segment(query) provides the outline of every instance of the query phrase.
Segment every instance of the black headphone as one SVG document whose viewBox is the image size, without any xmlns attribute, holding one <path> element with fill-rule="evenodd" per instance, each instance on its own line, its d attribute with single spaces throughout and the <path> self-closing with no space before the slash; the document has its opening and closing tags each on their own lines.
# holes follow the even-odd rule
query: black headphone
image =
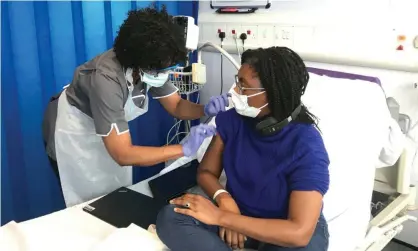
<svg viewBox="0 0 418 251">
<path fill-rule="evenodd" d="M 275 134 L 278 132 L 287 125 L 293 120 L 296 119 L 300 112 L 302 108 L 300 104 L 291 114 L 290 116 L 285 119 L 281 121 L 277 121 L 275 118 L 270 116 L 257 123 L 255 127 L 256 131 L 262 135 L 263 136 L 270 136 Z"/>
</svg>

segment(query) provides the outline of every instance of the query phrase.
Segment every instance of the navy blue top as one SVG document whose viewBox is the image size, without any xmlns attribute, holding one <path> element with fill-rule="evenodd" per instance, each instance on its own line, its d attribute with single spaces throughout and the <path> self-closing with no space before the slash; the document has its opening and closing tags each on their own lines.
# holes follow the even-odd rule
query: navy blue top
<svg viewBox="0 0 418 251">
<path fill-rule="evenodd" d="M 294 122 L 286 126 L 277 134 L 266 137 L 261 136 L 255 131 L 254 126 L 256 119 L 247 118 L 238 114 L 232 109 L 217 115 L 216 120 L 217 130 L 224 143 L 223 165 L 227 178 L 226 190 L 231 194 L 238 205 L 243 215 L 260 218 L 269 218 L 288 219 L 289 196 L 292 191 L 317 191 L 324 195 L 329 187 L 329 158 L 319 131 L 313 125 Z"/>
</svg>

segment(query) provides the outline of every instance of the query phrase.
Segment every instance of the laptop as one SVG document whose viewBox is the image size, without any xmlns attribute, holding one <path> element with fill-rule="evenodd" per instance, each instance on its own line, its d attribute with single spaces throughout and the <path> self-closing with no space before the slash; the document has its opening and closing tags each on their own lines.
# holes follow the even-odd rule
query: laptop
<svg viewBox="0 0 418 251">
<path fill-rule="evenodd" d="M 155 224 L 158 213 L 165 204 L 161 203 L 150 197 L 132 190 L 125 187 L 122 187 L 82 208 L 84 211 L 118 228 L 125 228 L 133 223 L 147 230 L 150 224 Z"/>
<path fill-rule="evenodd" d="M 160 203 L 167 204 L 170 200 L 180 196 L 184 194 L 187 190 L 197 185 L 197 181 L 196 177 L 199 164 L 198 160 L 194 160 L 161 176 L 149 181 L 148 183 L 154 198 Z"/>
</svg>

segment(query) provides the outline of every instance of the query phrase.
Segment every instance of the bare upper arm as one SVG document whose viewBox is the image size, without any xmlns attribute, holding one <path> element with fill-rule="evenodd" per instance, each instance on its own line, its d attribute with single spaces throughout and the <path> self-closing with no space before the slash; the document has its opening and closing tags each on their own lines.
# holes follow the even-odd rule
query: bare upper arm
<svg viewBox="0 0 418 251">
<path fill-rule="evenodd" d="M 181 97 L 178 93 L 175 93 L 166 97 L 160 98 L 158 99 L 161 104 L 168 113 L 173 116 L 175 115 L 178 104 L 180 103 L 182 98 Z"/>
<path fill-rule="evenodd" d="M 106 148 L 108 152 L 111 156 L 118 164 L 123 165 L 124 165 L 123 160 L 123 154 L 127 152 L 132 145 L 131 141 L 131 137 L 129 131 L 123 132 L 125 133 L 118 134 L 116 130 L 113 128 L 109 135 L 107 136 L 102 137 L 102 139 Z"/>
<path fill-rule="evenodd" d="M 323 202 L 323 198 L 322 194 L 317 191 L 293 191 L 290 196 L 289 209 L 289 219 L 299 225 L 299 229 L 310 239 L 314 231 L 320 215 L 322 208 Z"/>
<path fill-rule="evenodd" d="M 218 178 L 219 178 L 221 174 L 223 169 L 222 166 L 222 156 L 224 148 L 224 144 L 220 136 L 218 135 L 217 135 L 213 137 L 211 142 L 207 149 L 203 158 L 199 166 L 198 173 L 206 172 L 210 172 Z"/>
</svg>

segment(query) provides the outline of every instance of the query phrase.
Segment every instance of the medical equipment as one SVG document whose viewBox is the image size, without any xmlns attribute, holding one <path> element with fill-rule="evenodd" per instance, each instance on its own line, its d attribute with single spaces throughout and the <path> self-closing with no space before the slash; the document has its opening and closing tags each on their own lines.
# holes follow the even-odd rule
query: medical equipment
<svg viewBox="0 0 418 251">
<path fill-rule="evenodd" d="M 231 0 L 229 1 L 223 0 L 211 0 L 210 5 L 212 9 L 223 8 L 246 8 L 255 9 L 262 8 L 269 9 L 271 6 L 271 0 L 266 0 L 262 1 L 258 0 L 235 1 Z"/>
<path fill-rule="evenodd" d="M 206 82 L 206 66 L 202 62 L 202 55 L 201 53 L 202 49 L 209 47 L 213 47 L 229 60 L 238 70 L 240 65 L 235 61 L 233 57 L 219 46 L 211 42 L 207 42 L 198 47 L 198 56 L 197 63 L 194 63 L 190 66 L 183 67 L 179 67 L 170 73 L 170 80 L 179 90 L 179 94 L 183 94 L 186 95 L 186 99 L 190 101 L 190 95 L 201 90 Z M 180 143 L 179 135 L 186 135 L 190 130 L 190 121 L 185 121 L 185 129 L 182 133 L 180 130 L 181 124 L 183 120 L 174 119 L 174 125 L 172 126 L 167 134 L 166 144 L 176 143 Z M 171 132 L 175 129 L 175 134 L 170 139 Z M 199 93 L 197 97 L 196 103 L 199 103 Z"/>
<path fill-rule="evenodd" d="M 200 90 L 206 82 L 206 68 L 196 64 L 189 65 L 187 61 L 185 67 L 178 67 L 170 72 L 169 79 L 178 89 L 178 93 L 182 95 L 186 95 L 186 99 L 190 101 L 190 95 Z M 173 16 L 174 22 L 183 27 L 184 31 L 185 47 L 190 53 L 197 49 L 199 36 L 199 27 L 195 23 L 195 18 L 188 16 Z M 174 119 L 174 124 L 167 134 L 167 145 L 177 139 L 176 143 L 179 143 L 179 135 L 188 133 L 190 129 L 190 122 L 186 120 L 185 127 L 185 132 L 179 132 L 182 120 Z M 170 133 L 174 128 L 176 131 L 175 135 L 169 140 Z M 199 96 L 197 96 L 196 104 L 199 102 Z"/>
<path fill-rule="evenodd" d="M 199 36 L 199 27 L 195 24 L 195 20 L 193 17 L 187 16 L 174 16 L 173 18 L 175 23 L 176 23 L 184 28 L 185 42 L 185 46 L 188 50 L 193 51 L 197 49 Z"/>
</svg>

